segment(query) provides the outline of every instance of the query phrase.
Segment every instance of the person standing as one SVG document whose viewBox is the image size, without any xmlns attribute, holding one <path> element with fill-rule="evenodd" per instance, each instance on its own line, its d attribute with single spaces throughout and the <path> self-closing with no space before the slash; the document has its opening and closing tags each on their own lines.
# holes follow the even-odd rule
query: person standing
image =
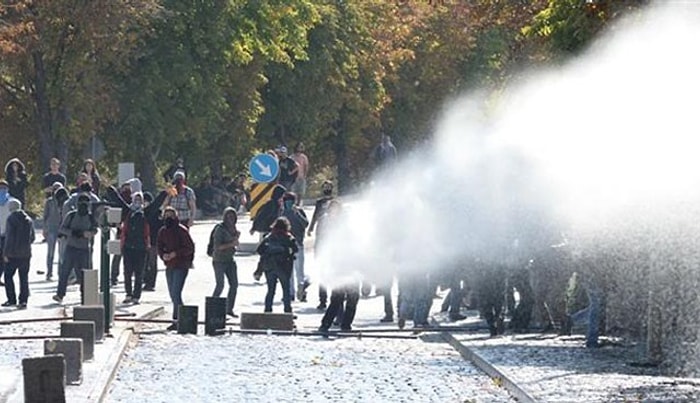
<svg viewBox="0 0 700 403">
<path fill-rule="evenodd" d="M 4 246 L 6 231 L 6 225 L 7 219 L 10 214 L 8 202 L 12 200 L 17 200 L 9 194 L 9 186 L 6 180 L 0 180 L 0 273 L 4 273 L 4 266 L 5 268 L 4 260 L 2 255 L 2 251 L 4 251 Z M 4 282 L 0 281 L 0 286 L 4 285 Z"/>
<path fill-rule="evenodd" d="M 46 280 L 49 281 L 53 278 L 53 267 L 56 245 L 59 238 L 59 232 L 63 217 L 63 206 L 68 198 L 68 194 L 65 188 L 57 181 L 54 185 L 55 189 L 53 195 L 46 200 L 44 204 L 43 217 L 43 228 L 42 233 L 47 245 L 46 273 L 41 269 L 36 272 L 39 274 L 46 274 Z M 59 256 L 62 256 L 61 248 L 59 245 Z"/>
<path fill-rule="evenodd" d="M 339 206 L 333 195 L 333 182 L 326 180 L 322 185 L 322 190 L 323 196 L 316 201 L 312 219 L 308 229 L 307 235 L 311 236 L 315 229 L 317 228 L 314 247 L 316 255 L 322 246 L 327 224 L 327 219 L 336 212 L 331 212 L 330 209 L 334 203 Z M 327 309 L 328 295 L 326 287 L 319 283 L 319 304 L 317 309 L 321 311 Z M 334 211 L 340 210 L 335 208 Z"/>
<path fill-rule="evenodd" d="M 250 233 L 252 235 L 256 232 L 267 234 L 277 218 L 282 214 L 283 208 L 283 197 L 287 189 L 280 185 L 276 185 L 272 191 L 271 198 L 261 206 L 252 222 Z"/>
<path fill-rule="evenodd" d="M 224 211 L 221 223 L 216 226 L 213 233 L 212 246 L 213 244 L 212 260 L 215 276 L 216 285 L 212 295 L 214 297 L 220 297 L 224 287 L 224 277 L 226 277 L 229 287 L 227 297 L 226 311 L 229 316 L 238 317 L 233 310 L 236 298 L 238 285 L 237 266 L 234 258 L 236 250 L 239 244 L 240 232 L 236 229 L 237 217 L 237 213 L 233 207 L 227 207 Z"/>
<path fill-rule="evenodd" d="M 70 273 L 74 270 L 80 285 L 81 301 L 83 300 L 83 269 L 90 269 L 91 251 L 91 242 L 97 232 L 97 223 L 90 210 L 90 197 L 84 193 L 77 197 L 77 209 L 67 213 L 61 226 L 60 233 L 67 237 L 63 262 L 59 268 L 59 278 L 57 292 L 52 299 L 61 304 L 66 293 Z"/>
<path fill-rule="evenodd" d="M 360 297 L 359 290 L 359 282 L 350 280 L 348 284 L 335 286 L 331 293 L 330 303 L 322 319 L 321 325 L 317 331 L 327 334 L 333 322 L 338 316 L 339 311 L 344 308 L 340 325 L 341 331 L 352 331 L 352 323 L 354 319 L 358 302 Z"/>
<path fill-rule="evenodd" d="M 35 238 L 32 219 L 22 210 L 20 201 L 12 199 L 8 203 L 9 212 L 11 212 L 7 220 L 6 229 L 6 237 L 3 249 L 3 257 L 5 264 L 4 275 L 7 300 L 2 306 L 13 306 L 18 303 L 14 284 L 14 276 L 15 272 L 19 272 L 19 285 L 20 289 L 18 309 L 26 309 L 29 295 L 29 283 L 28 278 L 31 256 L 31 246 Z"/>
<path fill-rule="evenodd" d="M 126 297 L 123 303 L 128 303 L 139 304 L 143 282 L 143 272 L 145 265 L 146 255 L 151 245 L 150 227 L 145 217 L 143 209 L 143 195 L 139 192 L 135 192 L 132 197 L 132 202 L 129 207 L 130 211 L 126 219 L 122 221 L 120 238 L 124 267 L 124 284 Z M 133 290 L 132 287 L 132 277 L 134 281 Z"/>
<path fill-rule="evenodd" d="M 303 199 L 306 194 L 307 183 L 307 179 L 309 168 L 309 161 L 308 156 L 304 153 L 305 147 L 304 142 L 300 142 L 295 145 L 294 154 L 290 157 L 297 163 L 297 176 L 291 189 L 297 196 L 297 205 L 303 205 Z"/>
<path fill-rule="evenodd" d="M 266 277 L 267 287 L 264 312 L 272 312 L 272 308 L 277 282 L 279 282 L 282 288 L 284 311 L 286 313 L 292 313 L 290 288 L 289 284 L 292 272 L 292 268 L 294 256 L 298 251 L 297 243 L 290 232 L 290 224 L 286 217 L 280 217 L 275 220 L 270 233 L 261 241 L 256 250 L 261 257 L 261 267 Z M 256 279 L 261 274 L 256 271 Z"/>
<path fill-rule="evenodd" d="M 145 217 L 148 222 L 151 233 L 151 246 L 148 250 L 144 272 L 144 282 L 143 291 L 155 291 L 155 287 L 157 278 L 157 263 L 158 259 L 157 248 L 157 233 L 163 225 L 160 208 L 167 196 L 167 191 L 161 191 L 154 200 L 152 193 L 144 192 L 144 201 L 145 205 L 144 210 Z"/>
<path fill-rule="evenodd" d="M 94 193 L 99 196 L 101 188 L 101 179 L 96 167 L 95 162 L 91 159 L 86 159 L 83 164 L 83 167 L 80 173 L 84 173 L 89 176 L 91 182 L 93 194 Z"/>
<path fill-rule="evenodd" d="M 174 192 L 167 197 L 165 204 L 175 209 L 181 224 L 188 228 L 192 227 L 196 214 L 196 199 L 195 192 L 186 183 L 186 177 L 184 171 L 176 171 L 174 174 Z"/>
<path fill-rule="evenodd" d="M 164 226 L 159 230 L 157 241 L 158 255 L 162 259 L 166 266 L 166 277 L 169 293 L 173 306 L 172 319 L 177 321 L 179 307 L 183 304 L 182 293 L 189 270 L 192 266 L 194 255 L 194 244 L 187 227 L 179 223 L 176 209 L 169 206 L 164 209 Z M 173 330 L 177 329 L 176 323 L 172 323 L 166 330 Z"/>
<path fill-rule="evenodd" d="M 275 150 L 278 158 L 279 170 L 278 183 L 286 189 L 290 189 L 295 182 L 298 176 L 298 167 L 296 162 L 286 154 L 288 151 L 286 146 L 278 146 Z"/>
<path fill-rule="evenodd" d="M 305 276 L 304 267 L 304 238 L 306 229 L 309 224 L 307 217 L 303 210 L 297 206 L 297 198 L 294 193 L 288 192 L 283 197 L 283 210 L 282 215 L 289 220 L 291 228 L 291 233 L 296 240 L 298 251 L 294 260 L 292 277 L 290 279 L 290 292 L 293 299 L 296 291 L 296 298 L 301 302 L 306 302 L 306 288 L 308 284 Z M 295 281 L 294 275 L 296 278 L 296 284 Z"/>
<path fill-rule="evenodd" d="M 65 188 L 66 184 L 66 176 L 59 171 L 61 164 L 60 160 L 56 158 L 52 158 L 50 161 L 50 170 L 42 176 L 42 188 L 45 194 L 46 199 L 47 198 L 53 195 L 53 184 L 57 182 L 61 183 Z"/>
<path fill-rule="evenodd" d="M 28 182 L 25 166 L 18 158 L 14 158 L 9 160 L 5 167 L 5 178 L 8 183 L 10 195 L 20 201 L 24 205 L 26 201 L 25 195 Z"/>
</svg>

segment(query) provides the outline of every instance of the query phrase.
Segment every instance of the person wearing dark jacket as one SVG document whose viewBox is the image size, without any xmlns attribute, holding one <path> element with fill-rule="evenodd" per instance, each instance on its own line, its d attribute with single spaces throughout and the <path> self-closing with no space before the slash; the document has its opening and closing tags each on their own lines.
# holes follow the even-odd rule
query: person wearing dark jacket
<svg viewBox="0 0 700 403">
<path fill-rule="evenodd" d="M 308 218 L 302 208 L 298 207 L 296 194 L 288 191 L 283 197 L 283 210 L 282 215 L 289 220 L 291 228 L 291 233 L 295 239 L 299 250 L 294 260 L 292 278 L 290 278 L 290 287 L 291 297 L 294 298 L 296 290 L 296 298 L 301 302 L 306 302 L 306 288 L 309 284 L 305 276 L 304 267 L 304 239 L 306 228 L 309 224 Z M 296 278 L 296 284 L 294 280 L 294 275 Z"/>
<path fill-rule="evenodd" d="M 271 198 L 264 204 L 260 208 L 254 218 L 250 232 L 251 236 L 255 232 L 259 232 L 266 235 L 275 221 L 282 213 L 282 199 L 287 189 L 280 185 L 276 185 L 272 192 Z"/>
<path fill-rule="evenodd" d="M 150 232 L 150 228 L 143 211 L 143 196 L 141 192 L 136 192 L 132 197 L 132 202 L 130 206 L 130 212 L 126 219 L 122 221 L 120 242 L 124 266 L 124 283 L 126 295 L 124 303 L 129 303 L 138 304 L 141 297 L 142 286 L 143 282 L 143 273 L 147 251 L 151 247 Z M 134 280 L 134 285 L 132 290 L 132 276 Z"/>
<path fill-rule="evenodd" d="M 272 312 L 272 307 L 276 288 L 278 280 L 282 288 L 284 312 L 288 313 L 292 313 L 290 287 L 289 283 L 291 276 L 294 256 L 298 251 L 298 247 L 296 241 L 290 232 L 290 224 L 286 217 L 278 217 L 272 226 L 271 231 L 261 242 L 258 246 L 256 251 L 261 257 L 261 263 L 260 268 L 264 271 L 268 288 L 265 300 L 265 312 Z M 255 277 L 259 279 L 260 273 L 256 271 Z"/>
<path fill-rule="evenodd" d="M 100 196 L 101 186 L 101 179 L 94 161 L 91 159 L 86 159 L 83 164 L 83 167 L 80 173 L 84 173 L 89 176 L 92 188 L 92 190 L 96 195 Z"/>
<path fill-rule="evenodd" d="M 333 183 L 327 180 L 322 183 L 322 190 L 323 196 L 316 201 L 314 210 L 311 221 L 308 228 L 307 235 L 311 236 L 315 229 L 319 227 L 315 237 L 314 249 L 316 254 L 322 245 L 324 238 L 327 218 L 330 216 L 330 209 L 333 204 L 339 205 L 333 195 Z M 327 309 L 328 295 L 327 290 L 324 285 L 319 283 L 319 304 L 316 308 L 321 311 Z"/>
<path fill-rule="evenodd" d="M 187 227 L 179 223 L 176 210 L 169 206 L 164 209 L 164 226 L 158 231 L 157 247 L 159 257 L 162 259 L 166 266 L 166 279 L 171 300 L 173 304 L 173 310 L 172 317 L 175 321 L 178 317 L 179 306 L 183 305 L 182 296 L 182 292 L 189 270 L 192 266 L 194 255 L 194 244 Z M 166 330 L 175 330 L 178 326 L 174 323 Z"/>
<path fill-rule="evenodd" d="M 59 269 L 59 278 L 57 292 L 52 299 L 61 304 L 66 293 L 68 278 L 71 273 L 74 269 L 80 286 L 81 300 L 83 296 L 83 270 L 90 268 L 91 254 L 90 246 L 97 231 L 97 223 L 90 210 L 90 196 L 84 193 L 77 197 L 77 209 L 66 214 L 62 223 L 59 232 L 67 238 L 63 261 Z"/>
<path fill-rule="evenodd" d="M 219 297 L 223 291 L 224 285 L 224 277 L 227 278 L 229 286 L 227 297 L 226 313 L 230 316 L 237 317 L 233 310 L 237 293 L 238 284 L 237 267 L 234 257 L 237 248 L 239 244 L 240 232 L 236 229 L 237 217 L 236 210 L 232 207 L 227 207 L 224 211 L 221 223 L 215 227 L 213 235 L 213 247 L 212 260 L 215 276 L 216 285 L 213 293 L 213 297 Z"/>
<path fill-rule="evenodd" d="M 17 200 L 12 199 L 8 203 L 8 207 L 11 212 L 7 220 L 6 227 L 6 235 L 3 253 L 3 257 L 5 264 L 4 275 L 7 300 L 2 306 L 13 306 L 17 304 L 17 300 L 14 283 L 14 276 L 15 272 L 19 271 L 19 283 L 20 287 L 19 302 L 18 309 L 26 309 L 29 295 L 29 285 L 28 278 L 31 255 L 31 245 L 35 238 L 32 219 L 21 209 L 21 203 Z"/>
<path fill-rule="evenodd" d="M 25 193 L 27 185 L 28 185 L 27 176 L 24 164 L 17 158 L 10 159 L 5 167 L 5 178 L 8 183 L 10 195 L 20 201 L 22 205 L 25 205 Z"/>
<path fill-rule="evenodd" d="M 163 189 L 154 200 L 149 191 L 142 194 L 143 205 L 142 210 L 149 227 L 151 236 L 150 237 L 151 247 L 148 249 L 144 265 L 143 284 L 142 291 L 154 291 L 157 275 L 157 234 L 162 225 L 161 213 L 160 208 L 167 196 L 167 192 Z M 109 186 L 106 192 L 106 199 L 112 204 L 122 209 L 122 216 L 127 217 L 131 212 L 131 203 L 126 201 L 118 190 L 113 186 Z"/>
<path fill-rule="evenodd" d="M 167 191 L 161 191 L 155 199 L 149 192 L 144 192 L 144 199 L 145 205 L 144 210 L 144 214 L 151 230 L 151 248 L 149 248 L 146 259 L 144 273 L 144 282 L 143 291 L 155 291 L 155 287 L 157 278 L 158 263 L 157 244 L 157 233 L 163 225 L 160 208 L 167 196 Z"/>
</svg>

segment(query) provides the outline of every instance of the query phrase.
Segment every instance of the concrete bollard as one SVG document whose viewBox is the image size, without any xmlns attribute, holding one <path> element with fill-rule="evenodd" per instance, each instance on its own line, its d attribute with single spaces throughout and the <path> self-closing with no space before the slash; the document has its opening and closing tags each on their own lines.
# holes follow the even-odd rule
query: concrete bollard
<svg viewBox="0 0 700 403">
<path fill-rule="evenodd" d="M 82 339 L 74 338 L 66 338 L 62 339 L 48 339 L 44 341 L 44 355 L 63 355 L 65 362 L 65 376 L 67 384 L 80 384 L 82 380 L 82 363 L 83 359 L 82 354 L 83 350 Z"/>
<path fill-rule="evenodd" d="M 241 323 L 240 328 L 243 330 L 264 330 L 268 329 L 273 330 L 281 330 L 290 331 L 294 330 L 294 322 L 292 313 L 241 313 Z"/>
<path fill-rule="evenodd" d="M 226 322 L 226 308 L 227 300 L 226 298 L 212 297 L 205 297 L 205 334 L 210 335 L 215 335 L 217 330 L 225 328 Z"/>
<path fill-rule="evenodd" d="M 32 358 L 26 358 L 22 360 L 24 387 L 24 399 L 25 403 L 65 403 L 65 362 L 63 354 Z"/>
<path fill-rule="evenodd" d="M 99 300 L 98 274 L 98 270 L 83 270 L 84 294 L 84 305 L 98 305 L 102 303 Z"/>
<path fill-rule="evenodd" d="M 197 334 L 198 316 L 198 306 L 192 306 L 180 305 L 179 310 L 177 325 L 177 334 Z"/>
<path fill-rule="evenodd" d="M 104 306 L 100 304 L 101 305 L 85 306 L 76 306 L 73 310 L 73 317 L 74 321 L 90 321 L 95 323 L 95 341 L 100 341 L 104 339 L 105 323 Z"/>
<path fill-rule="evenodd" d="M 90 321 L 75 321 L 73 322 L 62 322 L 60 328 L 60 334 L 62 338 L 80 338 L 83 342 L 83 361 L 94 359 L 95 329 L 95 323 Z"/>
</svg>

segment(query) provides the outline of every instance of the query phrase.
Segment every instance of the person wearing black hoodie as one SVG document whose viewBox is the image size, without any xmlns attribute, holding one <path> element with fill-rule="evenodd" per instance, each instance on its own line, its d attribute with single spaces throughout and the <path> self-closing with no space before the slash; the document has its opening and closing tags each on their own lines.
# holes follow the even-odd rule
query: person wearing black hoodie
<svg viewBox="0 0 700 403">
<path fill-rule="evenodd" d="M 286 188 L 280 185 L 276 185 L 273 190 L 270 200 L 263 204 L 254 217 L 250 231 L 251 236 L 254 232 L 258 232 L 264 235 L 269 233 L 272 226 L 276 219 L 282 215 L 283 209 L 283 197 L 286 192 Z"/>
<path fill-rule="evenodd" d="M 24 164 L 17 158 L 10 159 L 5 167 L 5 176 L 7 183 L 8 181 L 10 195 L 20 201 L 25 206 L 25 193 L 28 182 L 27 180 L 27 176 Z"/>
<path fill-rule="evenodd" d="M 298 246 L 296 241 L 290 232 L 290 225 L 289 220 L 285 217 L 279 217 L 274 222 L 271 228 L 271 232 L 264 238 L 258 246 L 256 251 L 260 255 L 261 263 L 259 267 L 265 274 L 268 288 L 265 300 L 265 305 L 264 312 L 272 312 L 272 307 L 276 288 L 278 280 L 282 288 L 284 311 L 286 313 L 292 313 L 291 301 L 290 282 L 294 257 L 298 250 Z M 256 280 L 260 275 L 258 270 L 255 274 Z"/>
<path fill-rule="evenodd" d="M 31 255 L 31 244 L 34 242 L 35 236 L 32 219 L 22 210 L 20 201 L 12 199 L 8 203 L 8 207 L 11 212 L 7 220 L 6 229 L 6 236 L 4 245 L 3 256 L 5 264 L 4 276 L 7 301 L 1 306 L 12 306 L 17 304 L 17 300 L 14 283 L 14 276 L 15 272 L 19 271 L 19 283 L 20 287 L 19 302 L 18 309 L 26 309 L 29 295 L 29 285 L 28 278 Z"/>
</svg>

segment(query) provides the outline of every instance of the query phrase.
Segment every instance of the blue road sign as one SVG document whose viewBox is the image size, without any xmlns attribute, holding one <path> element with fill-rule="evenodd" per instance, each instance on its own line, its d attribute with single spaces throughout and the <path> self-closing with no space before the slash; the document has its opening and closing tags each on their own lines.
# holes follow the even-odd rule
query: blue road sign
<svg viewBox="0 0 700 403">
<path fill-rule="evenodd" d="M 249 166 L 249 171 L 252 178 L 255 182 L 262 183 L 269 183 L 274 181 L 277 177 L 279 173 L 279 167 L 278 160 L 270 154 L 259 154 L 251 159 Z"/>
</svg>

